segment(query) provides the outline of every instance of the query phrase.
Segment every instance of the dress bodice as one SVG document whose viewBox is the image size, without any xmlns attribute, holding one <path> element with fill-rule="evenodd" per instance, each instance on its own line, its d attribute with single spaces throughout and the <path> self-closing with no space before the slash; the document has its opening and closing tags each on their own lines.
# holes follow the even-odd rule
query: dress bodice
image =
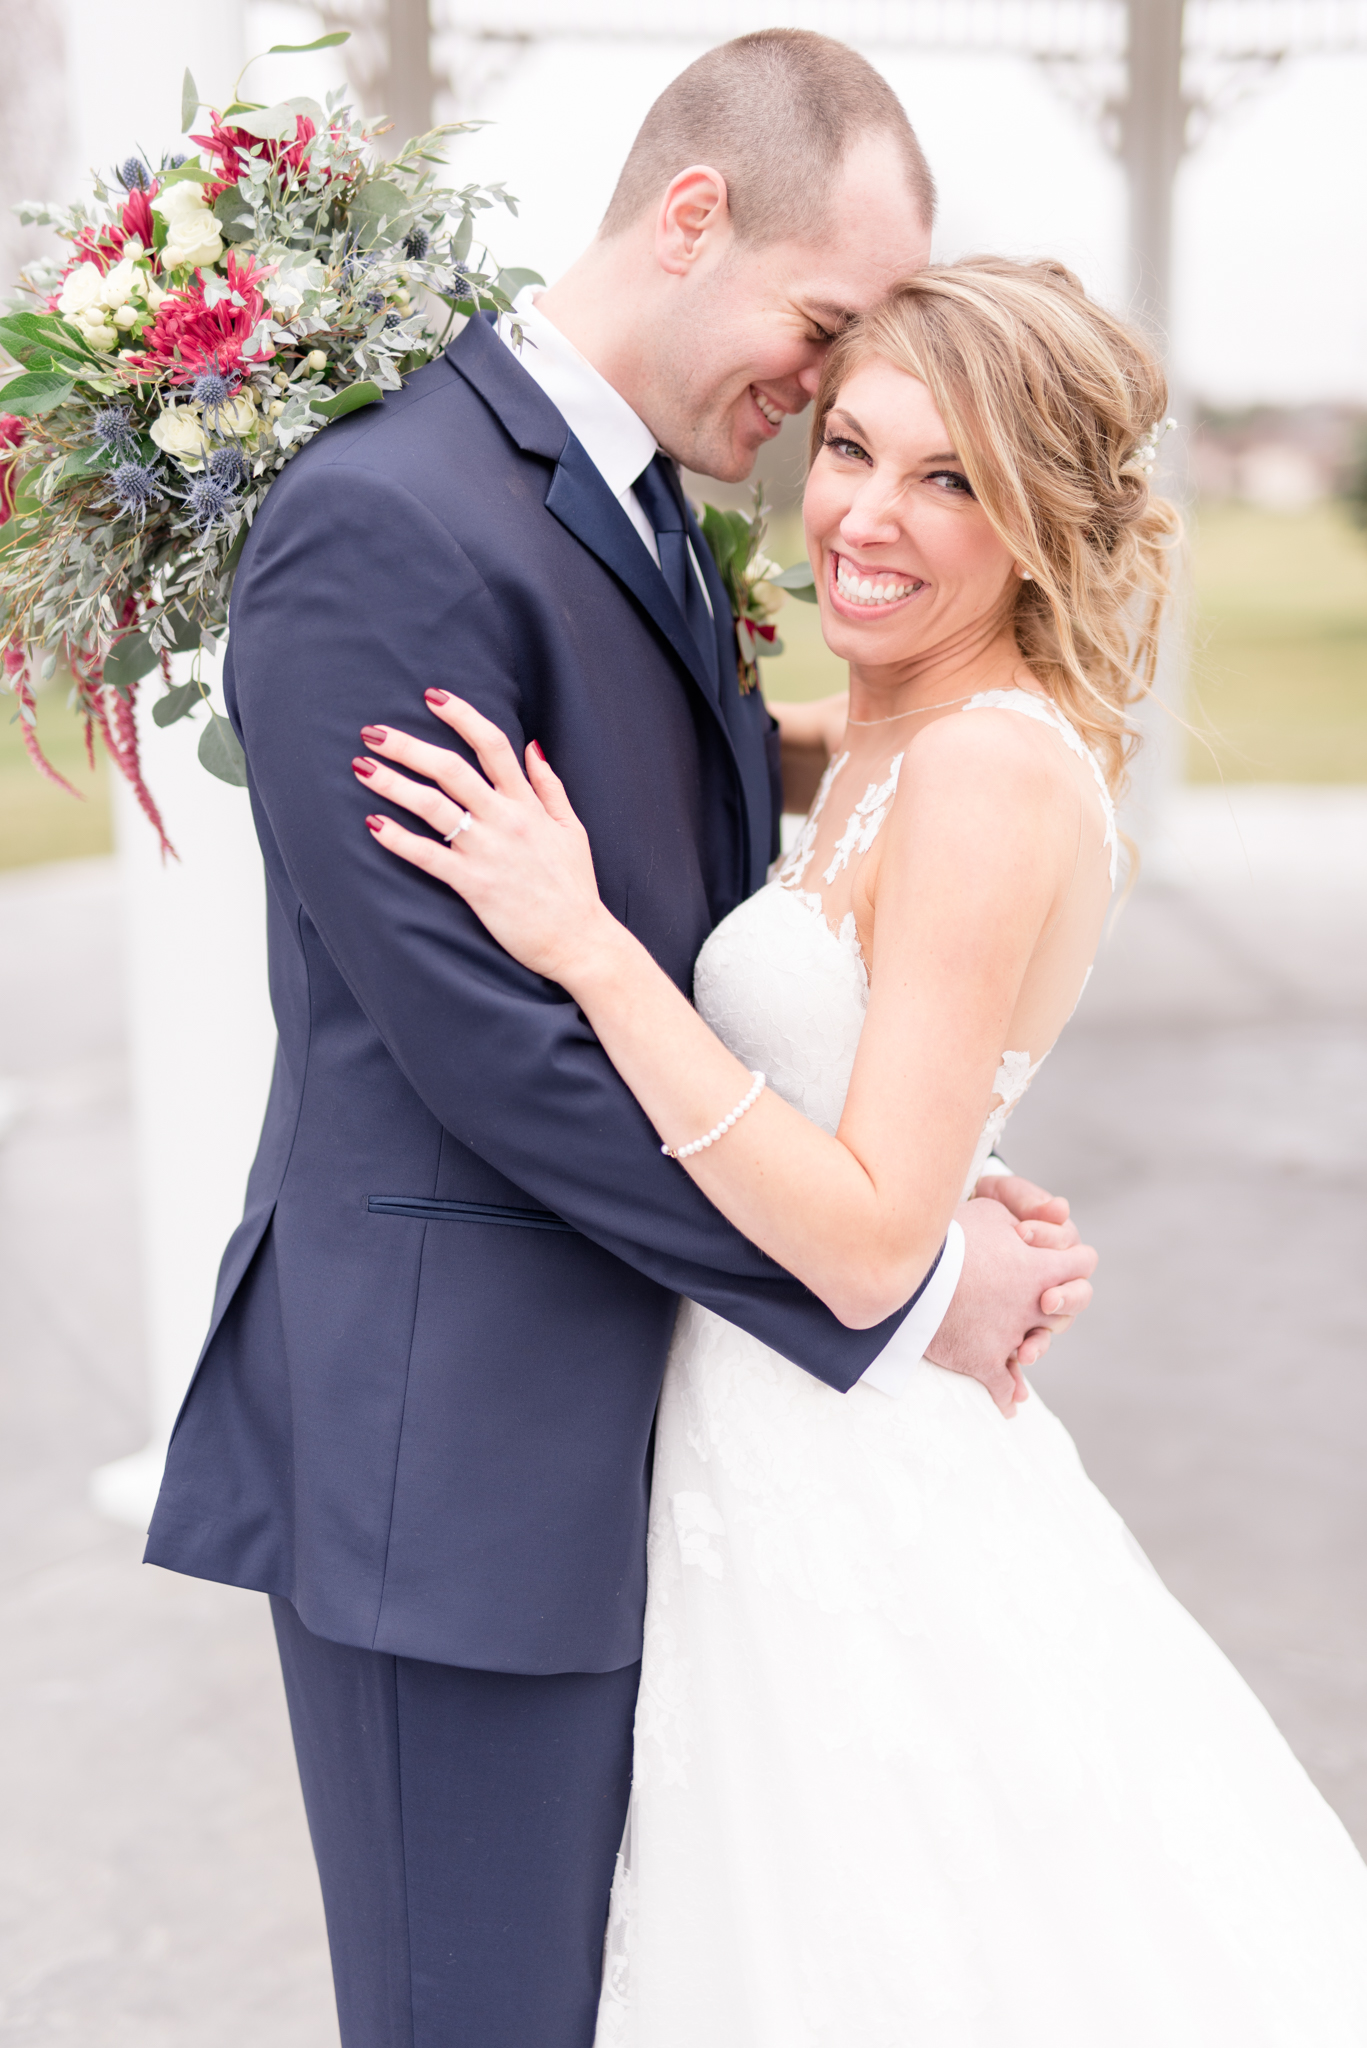
<svg viewBox="0 0 1367 2048">
<path fill-rule="evenodd" d="M 839 1125 L 867 1008 L 870 985 L 851 912 L 833 929 L 826 919 L 820 894 L 805 888 L 820 818 L 845 758 L 838 755 L 829 765 L 810 812 L 788 854 L 776 865 L 767 884 L 723 921 L 706 941 L 695 968 L 694 995 L 700 1014 L 746 1066 L 764 1070 L 775 1092 L 832 1135 Z M 1117 835 L 1109 793 L 1096 759 L 1050 700 L 1023 690 L 996 691 L 972 697 L 963 710 L 1002 707 L 1050 725 L 1069 748 L 1090 763 L 1098 783 L 1114 885 Z M 822 877 L 829 883 L 840 869 L 869 850 L 892 806 L 903 756 L 899 753 L 857 801 Z M 1007 1120 L 1049 1049 L 1033 1058 L 1029 1050 L 1003 1049 L 995 1086 L 997 1100 L 979 1137 L 965 1191 L 972 1189 Z"/>
</svg>

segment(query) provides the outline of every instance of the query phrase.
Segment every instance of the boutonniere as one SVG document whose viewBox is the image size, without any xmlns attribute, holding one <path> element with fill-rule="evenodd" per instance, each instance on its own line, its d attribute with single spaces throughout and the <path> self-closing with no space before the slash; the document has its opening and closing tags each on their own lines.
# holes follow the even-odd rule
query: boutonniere
<svg viewBox="0 0 1367 2048">
<path fill-rule="evenodd" d="M 758 660 L 782 653 L 783 645 L 772 622 L 787 594 L 808 602 L 816 602 L 813 574 L 805 561 L 785 571 L 763 552 L 768 512 L 760 485 L 755 485 L 752 515 L 705 504 L 699 522 L 730 601 L 735 628 L 738 657 L 738 683 L 741 694 L 748 694 L 758 683 Z"/>
</svg>

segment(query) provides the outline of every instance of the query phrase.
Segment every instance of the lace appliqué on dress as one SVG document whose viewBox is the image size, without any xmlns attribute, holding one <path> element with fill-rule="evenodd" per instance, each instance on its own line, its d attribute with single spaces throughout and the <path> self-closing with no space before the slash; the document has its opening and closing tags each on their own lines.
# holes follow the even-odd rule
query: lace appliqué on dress
<svg viewBox="0 0 1367 2048">
<path fill-rule="evenodd" d="M 813 854 L 819 820 L 835 779 L 848 761 L 848 752 L 832 757 L 823 774 L 810 810 L 792 847 L 771 872 L 771 880 L 788 889 L 798 891 Z"/>
<path fill-rule="evenodd" d="M 848 819 L 844 832 L 834 848 L 831 862 L 824 872 L 823 880 L 829 885 L 847 865 L 853 855 L 863 855 L 871 846 L 887 814 L 896 791 L 904 754 L 900 752 L 891 760 L 887 778 L 880 784 L 870 783 Z"/>
</svg>

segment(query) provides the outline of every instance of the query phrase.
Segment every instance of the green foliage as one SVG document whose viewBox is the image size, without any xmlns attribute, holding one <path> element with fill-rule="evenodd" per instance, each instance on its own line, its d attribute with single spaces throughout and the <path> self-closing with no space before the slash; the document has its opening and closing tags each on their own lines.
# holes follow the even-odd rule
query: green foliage
<svg viewBox="0 0 1367 2048">
<path fill-rule="evenodd" d="M 210 708 L 210 720 L 202 732 L 197 751 L 200 764 L 219 779 L 234 786 L 245 787 L 247 782 L 245 756 L 228 720 Z"/>
<path fill-rule="evenodd" d="M 103 672 L 105 682 L 113 688 L 128 689 L 158 666 L 159 656 L 144 633 L 136 632 L 127 635 L 116 642 L 106 657 Z"/>
<path fill-rule="evenodd" d="M 197 678 L 170 689 L 153 705 L 152 715 L 155 723 L 163 728 L 171 725 L 190 713 L 206 700 L 203 686 Z"/>
<path fill-rule="evenodd" d="M 804 560 L 769 578 L 773 585 L 802 602 L 815 605 L 819 602 L 813 571 L 809 562 Z"/>
<path fill-rule="evenodd" d="M 70 397 L 75 387 L 73 379 L 58 372 L 33 372 L 20 374 L 0 387 L 0 407 L 11 415 L 22 418 L 34 418 L 53 411 Z"/>
<path fill-rule="evenodd" d="M 358 409 L 382 401 L 384 394 L 374 382 L 360 381 L 329 397 L 316 397 L 311 400 L 311 409 L 321 414 L 329 421 L 334 421 Z"/>
</svg>

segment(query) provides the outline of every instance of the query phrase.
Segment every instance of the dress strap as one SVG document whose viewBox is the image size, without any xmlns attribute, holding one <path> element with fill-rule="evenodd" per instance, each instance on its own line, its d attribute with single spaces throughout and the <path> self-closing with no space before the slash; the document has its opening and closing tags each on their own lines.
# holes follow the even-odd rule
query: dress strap
<svg viewBox="0 0 1367 2048">
<path fill-rule="evenodd" d="M 1115 888 L 1118 869 L 1118 833 L 1114 805 L 1106 779 L 1097 757 L 1050 698 L 1014 687 L 1008 690 L 996 689 L 977 694 L 962 707 L 965 712 L 980 708 L 1002 708 L 1018 712 L 1054 729 L 1073 753 L 1088 764 L 1096 782 L 1105 824 L 1104 843 L 1109 853 L 1110 887 Z"/>
</svg>

